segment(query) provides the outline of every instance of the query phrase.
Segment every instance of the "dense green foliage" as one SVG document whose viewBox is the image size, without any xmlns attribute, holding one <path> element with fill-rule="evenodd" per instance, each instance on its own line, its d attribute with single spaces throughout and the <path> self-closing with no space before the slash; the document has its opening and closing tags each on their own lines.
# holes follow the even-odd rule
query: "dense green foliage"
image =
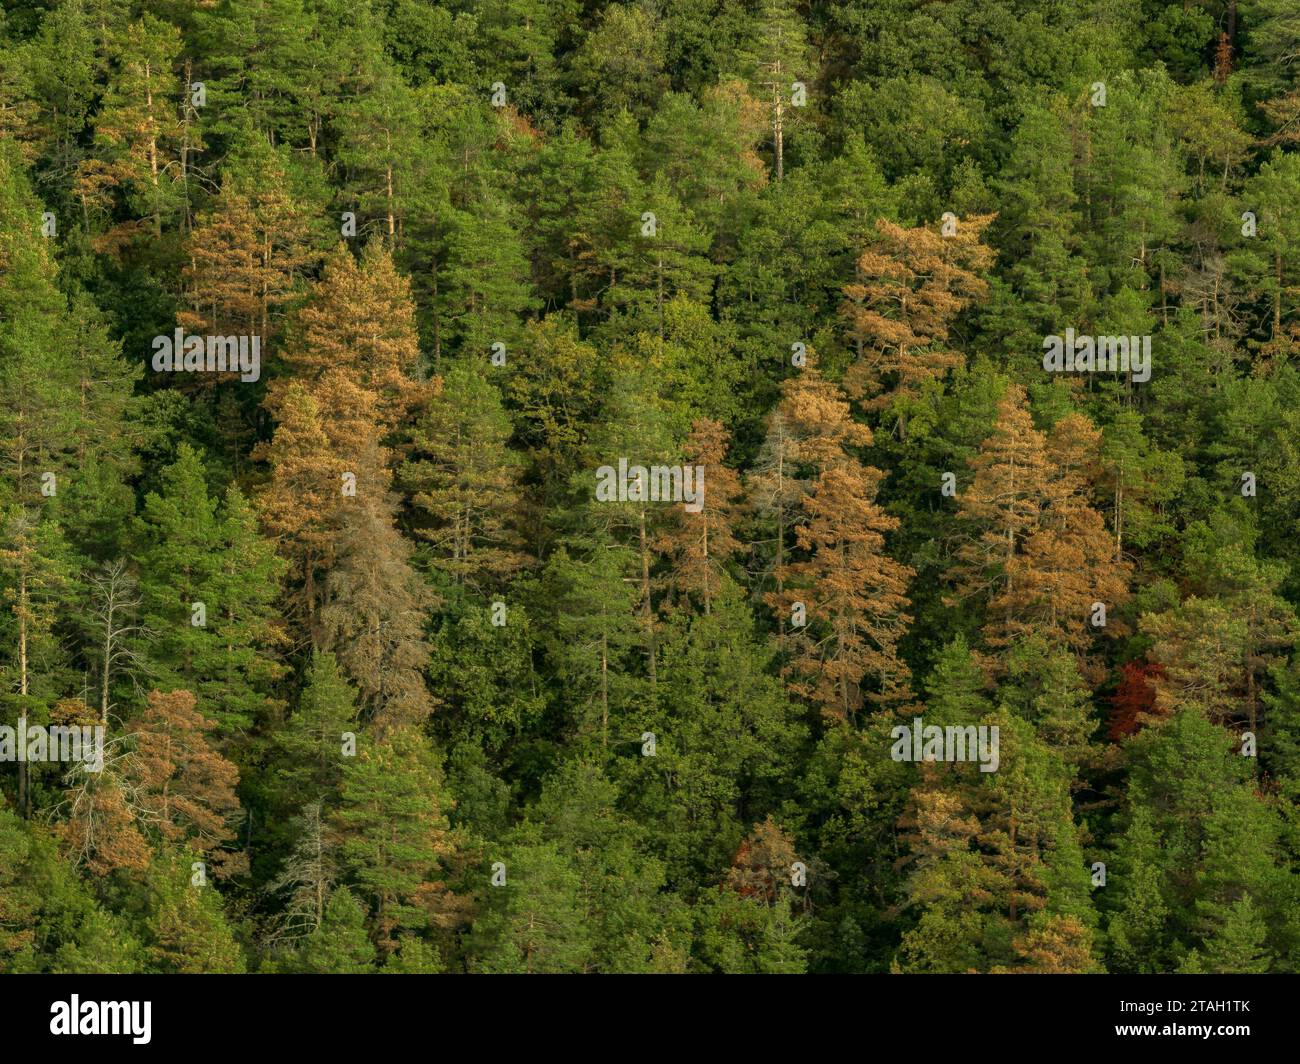
<svg viewBox="0 0 1300 1064">
<path fill-rule="evenodd" d="M 0 972 L 1280 972 L 1300 969 L 1300 20 L 1293 0 L 630 0 L 3 0 L 0 58 L 0 726 L 103 725 L 104 766 L 0 761 Z M 1150 338 L 1151 372 L 1047 372 L 1044 339 L 1067 334 Z M 996 726 L 999 762 L 896 760 L 893 728 Z M 255 373 L 169 372 L 154 355 L 176 333 L 258 338 Z M 601 466 L 701 466 L 703 506 L 598 493 Z"/>
</svg>

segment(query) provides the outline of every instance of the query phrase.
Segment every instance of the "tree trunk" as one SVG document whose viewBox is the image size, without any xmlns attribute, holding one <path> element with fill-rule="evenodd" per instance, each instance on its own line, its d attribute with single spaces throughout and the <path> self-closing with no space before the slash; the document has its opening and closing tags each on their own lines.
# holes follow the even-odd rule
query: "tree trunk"
<svg viewBox="0 0 1300 1064">
<path fill-rule="evenodd" d="M 779 182 L 783 177 L 783 112 L 784 108 L 781 96 L 781 85 L 777 82 L 774 86 L 774 101 L 775 105 L 774 122 L 774 137 L 776 178 Z"/>
<path fill-rule="evenodd" d="M 648 675 L 652 693 L 655 689 L 657 680 L 655 640 L 651 602 L 650 571 L 650 563 L 645 514 L 645 507 L 641 506 L 639 513 L 639 547 L 641 558 L 641 583 L 642 601 L 641 612 L 645 633 Z"/>
<path fill-rule="evenodd" d="M 602 749 L 608 745 L 608 726 L 609 710 L 608 687 L 608 652 L 607 637 L 602 632 L 601 641 L 601 682 L 602 724 Z"/>
<path fill-rule="evenodd" d="M 1283 272 L 1281 251 L 1277 250 L 1275 254 L 1275 288 L 1272 339 L 1275 343 L 1279 339 L 1281 332 L 1281 313 Z"/>
<path fill-rule="evenodd" d="M 22 572 L 19 578 L 19 606 L 18 610 L 19 636 L 20 693 L 23 699 L 22 707 L 20 711 L 21 718 L 25 718 L 27 711 L 26 698 L 29 692 L 28 653 L 28 598 L 26 573 Z M 30 808 L 29 770 L 23 752 L 18 764 L 18 806 L 20 816 L 25 819 L 30 818 Z"/>
</svg>

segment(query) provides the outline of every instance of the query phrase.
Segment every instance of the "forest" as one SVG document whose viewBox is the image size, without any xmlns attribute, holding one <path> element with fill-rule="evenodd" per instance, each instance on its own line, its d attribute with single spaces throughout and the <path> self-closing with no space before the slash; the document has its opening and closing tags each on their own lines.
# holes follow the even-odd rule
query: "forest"
<svg viewBox="0 0 1300 1064">
<path fill-rule="evenodd" d="M 1300 971 L 1300 9 L 1284 0 L 1 0 L 0 5 L 0 973 L 1279 973 Z"/>
</svg>

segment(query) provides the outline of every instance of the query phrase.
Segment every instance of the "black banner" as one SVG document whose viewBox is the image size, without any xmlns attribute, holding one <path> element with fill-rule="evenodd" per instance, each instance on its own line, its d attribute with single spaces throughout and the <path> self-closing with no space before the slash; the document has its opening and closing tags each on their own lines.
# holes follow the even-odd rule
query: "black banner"
<svg viewBox="0 0 1300 1064">
<path fill-rule="evenodd" d="M 9 1043 L 58 1049 L 61 1042 L 92 1053 L 113 1044 L 133 1054 L 237 1046 L 254 1037 L 260 1051 L 366 1051 L 431 1034 L 442 1047 L 481 1042 L 484 1052 L 563 1050 L 595 1031 L 635 1035 L 637 1045 L 673 1047 L 688 1030 L 694 1043 L 734 1053 L 757 1041 L 766 1053 L 810 1052 L 848 1039 L 861 1051 L 884 1045 L 1014 1051 L 1127 1044 L 1140 1051 L 1232 1054 L 1287 1047 L 1295 1035 L 1297 981 L 1292 977 L 879 976 L 748 979 L 707 977 L 507 977 L 415 976 L 404 978 L 345 976 L 71 976 L 9 977 L 1 984 L 8 1014 Z"/>
</svg>

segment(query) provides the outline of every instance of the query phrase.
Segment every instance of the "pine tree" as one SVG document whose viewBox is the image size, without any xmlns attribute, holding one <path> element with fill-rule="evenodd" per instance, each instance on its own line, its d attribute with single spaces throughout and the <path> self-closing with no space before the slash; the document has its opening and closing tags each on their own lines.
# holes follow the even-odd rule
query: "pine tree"
<svg viewBox="0 0 1300 1064">
<path fill-rule="evenodd" d="M 659 851 L 666 861 L 670 883 L 689 894 L 714 870 L 729 861 L 739 847 L 746 826 L 743 815 L 757 804 L 776 803 L 782 775 L 797 761 L 796 751 L 805 736 L 801 710 L 772 673 L 775 654 L 755 625 L 741 589 L 727 581 L 708 615 L 676 611 L 667 622 L 662 645 L 662 676 L 656 706 L 641 710 L 636 735 L 648 730 L 656 734 L 656 756 L 616 761 L 611 770 L 621 782 L 638 820 L 665 825 Z"/>
<path fill-rule="evenodd" d="M 1205 952 L 1193 951 L 1184 965 L 1184 970 L 1191 969 L 1192 957 L 1196 958 L 1194 970 L 1201 973 L 1240 974 L 1263 974 L 1270 970 L 1270 952 L 1267 946 L 1268 927 L 1250 897 L 1246 895 L 1228 908 L 1226 918 L 1207 944 Z"/>
<path fill-rule="evenodd" d="M 464 211 L 449 207 L 443 210 L 444 245 L 437 266 L 435 313 L 435 370 L 440 368 L 443 351 L 468 359 L 486 359 L 494 343 L 503 343 L 508 351 L 517 346 L 522 317 L 535 306 L 529 276 L 529 264 L 520 235 L 521 220 L 511 200 L 485 188 L 480 199 Z"/>
<path fill-rule="evenodd" d="M 55 628 L 60 614 L 72 600 L 76 584 L 75 560 L 56 520 L 14 506 L 0 516 L 4 537 L 0 553 L 0 600 L 7 614 L 0 626 L 5 636 L 6 650 L 0 672 L 22 704 L 49 698 L 58 686 L 62 654 Z"/>
<path fill-rule="evenodd" d="M 918 924 L 904 932 L 894 964 L 897 970 L 941 972 L 1013 970 L 1094 970 L 1090 930 L 1096 921 L 1088 894 L 1088 880 L 1069 797 L 1070 773 L 1061 758 L 1034 736 L 1032 728 L 1001 710 L 980 723 L 999 727 L 999 770 L 985 775 L 969 765 L 922 764 L 920 784 L 913 789 L 901 826 L 908 827 L 909 873 L 905 882 L 905 905 L 919 911 Z"/>
<path fill-rule="evenodd" d="M 212 635 L 204 625 L 195 624 L 196 610 L 216 612 L 219 604 L 212 593 L 218 558 L 214 550 L 218 543 L 216 502 L 209 494 L 200 457 L 190 445 L 182 443 L 175 462 L 162 472 L 162 492 L 146 495 L 136 538 L 141 565 L 141 593 L 144 624 L 152 636 L 148 653 L 163 684 L 172 687 L 194 687 L 206 674 L 211 661 Z"/>
<path fill-rule="evenodd" d="M 791 837 L 770 818 L 754 827 L 735 854 L 725 882 L 696 908 L 702 925 L 698 942 L 705 962 L 729 974 L 801 974 L 807 970 L 807 953 L 796 941 L 807 919 L 796 913 L 792 869 L 798 860 Z"/>
<path fill-rule="evenodd" d="M 1300 631 L 1294 608 L 1276 593 L 1283 575 L 1276 565 L 1255 561 L 1250 542 L 1223 542 L 1224 528 L 1198 523 L 1187 530 L 1189 559 L 1196 559 L 1200 594 L 1194 594 L 1173 608 L 1141 617 L 1140 630 L 1154 642 L 1147 654 L 1161 669 L 1155 681 L 1157 709 L 1164 714 L 1188 706 L 1196 707 L 1217 723 L 1241 722 L 1249 731 L 1257 730 L 1267 674 L 1294 650 Z"/>
<path fill-rule="evenodd" d="M 1258 0 L 1252 6 L 1253 23 L 1248 45 L 1256 60 L 1246 76 L 1267 93 L 1269 98 L 1260 104 L 1261 109 L 1275 129 L 1270 138 L 1273 143 L 1293 143 L 1300 138 L 1300 89 L 1285 57 L 1291 54 L 1300 38 L 1300 29 L 1293 10 L 1280 0 Z"/>
<path fill-rule="evenodd" d="M 140 470 L 136 452 L 145 436 L 139 417 L 141 402 L 132 395 L 133 386 L 140 380 L 144 369 L 122 356 L 123 343 L 112 339 L 107 322 L 88 295 L 80 292 L 71 297 L 63 325 L 69 339 L 64 342 L 69 353 L 68 386 L 75 393 L 76 421 L 69 428 L 73 440 L 67 458 L 72 479 L 63 481 L 67 510 L 62 519 L 69 537 L 81 553 L 104 562 L 123 548 L 136 497 L 127 481 Z"/>
<path fill-rule="evenodd" d="M 293 846 L 276 877 L 269 885 L 269 892 L 285 894 L 283 913 L 277 926 L 268 938 L 277 945 L 286 941 L 291 944 L 305 945 L 303 939 L 318 938 L 327 914 L 327 902 L 333 902 L 333 888 L 338 876 L 338 857 L 336 841 L 328 833 L 320 802 L 312 801 L 303 805 L 301 814 L 289 822 L 294 834 Z"/>
<path fill-rule="evenodd" d="M 0 973 L 69 972 L 129 973 L 140 970 L 139 945 L 122 921 L 101 907 L 71 865 L 60 859 L 55 840 L 44 825 L 21 820 L 9 809 L 0 811 L 0 938 Z"/>
<path fill-rule="evenodd" d="M 168 843 L 184 845 L 199 855 L 211 853 L 217 870 L 241 871 L 240 855 L 219 850 L 236 837 L 233 823 L 241 812 L 236 790 L 239 770 L 215 750 L 207 737 L 216 724 L 199 713 L 194 695 L 183 689 L 165 693 L 151 691 L 146 709 L 131 723 L 136 750 L 129 772 L 142 818 Z"/>
<path fill-rule="evenodd" d="M 784 175 L 785 142 L 787 125 L 798 113 L 791 109 L 795 82 L 813 83 L 815 73 L 803 24 L 789 0 L 764 0 L 754 22 L 752 35 L 737 55 L 738 72 L 746 74 L 768 116 L 771 128 L 775 179 L 780 182 Z"/>
<path fill-rule="evenodd" d="M 223 182 L 209 209 L 200 214 L 188 240 L 186 268 L 182 276 L 187 308 L 178 314 L 178 323 L 192 331 L 207 334 L 260 335 L 264 353 L 270 349 L 280 314 L 294 294 L 298 278 L 313 261 L 305 218 L 289 187 L 289 174 L 283 157 L 256 140 L 223 171 Z"/>
<path fill-rule="evenodd" d="M 46 241 L 32 238 L 29 222 L 40 214 L 24 168 L 10 142 L 0 140 L 0 261 L 5 269 L 0 274 L 0 466 L 0 497 L 6 504 L 19 501 L 32 506 L 42 502 L 42 478 L 49 473 L 68 484 L 68 473 L 78 437 L 76 373 L 69 354 L 74 347 L 60 320 L 68 313 L 67 301 L 57 288 L 58 270 Z"/>
<path fill-rule="evenodd" d="M 279 423 L 264 453 L 270 467 L 268 482 L 256 498 L 256 506 L 266 532 L 287 564 L 285 574 L 288 584 L 285 595 L 286 617 L 317 646 L 319 642 L 319 614 L 324 593 L 323 575 L 334 565 L 343 513 L 345 473 L 355 473 L 351 463 L 333 449 L 325 429 L 326 413 L 302 384 L 294 382 L 286 390 L 279 405 Z"/>
<path fill-rule="evenodd" d="M 360 703 L 379 729 L 425 722 L 436 704 L 423 681 L 430 653 L 424 624 L 433 597 L 410 565 L 411 547 L 395 526 L 396 499 L 386 490 L 387 475 L 378 462 L 379 449 L 372 446 L 357 468 L 357 496 L 348 499 L 343 512 L 335 562 L 326 579 L 320 619 L 320 647 L 333 652 L 358 689 Z"/>
<path fill-rule="evenodd" d="M 1279 825 L 1276 809 L 1256 793 L 1234 737 L 1193 708 L 1183 709 L 1159 726 L 1146 728 L 1130 742 L 1130 777 L 1124 820 L 1115 858 L 1119 895 L 1109 931 L 1120 970 L 1169 971 L 1193 950 L 1213 956 L 1210 964 L 1253 966 L 1267 957 L 1253 905 L 1270 907 L 1288 895 L 1282 883 L 1288 874 L 1279 864 Z M 1252 899 L 1250 907 L 1239 905 L 1245 897 Z"/>
<path fill-rule="evenodd" d="M 116 68 L 94 123 L 94 155 L 78 166 L 77 191 L 84 204 L 107 209 L 116 190 L 121 190 L 130 214 L 149 221 L 155 238 L 162 236 L 164 223 L 172 221 L 182 210 L 185 191 L 179 164 L 184 131 L 179 111 L 184 89 L 175 69 L 183 46 L 178 28 L 147 13 L 138 21 L 114 30 L 108 42 Z M 109 235 L 109 244 L 132 239 L 134 226 L 128 222 Z"/>
<path fill-rule="evenodd" d="M 54 808 L 65 817 L 55 826 L 63 854 L 73 867 L 84 867 L 94 875 L 105 876 L 118 869 L 142 871 L 148 868 L 153 854 L 144 830 L 145 804 L 133 755 L 121 739 L 109 739 L 105 745 L 105 764 L 99 773 L 81 773 L 69 780 L 64 802 Z"/>
<path fill-rule="evenodd" d="M 635 122 L 629 114 L 623 112 L 606 128 L 601 150 L 594 158 L 590 174 L 590 191 L 583 197 L 568 224 L 570 256 L 573 267 L 570 281 L 573 297 L 569 305 L 577 314 L 600 318 L 609 313 L 604 293 L 619 291 L 620 284 L 644 262 L 639 242 L 655 238 L 642 236 L 643 214 L 649 209 L 645 185 L 637 169 L 633 141 Z"/>
<path fill-rule="evenodd" d="M 227 138 L 244 121 L 269 145 L 288 144 L 316 153 L 326 116 L 334 115 L 351 61 L 347 45 L 326 10 L 295 0 L 235 0 L 211 10 L 198 10 L 198 41 L 206 64 L 212 72 L 206 83 L 211 113 L 207 118 L 213 132 Z"/>
<path fill-rule="evenodd" d="M 544 783 L 541 798 L 530 814 L 544 840 L 554 843 L 559 852 L 570 856 L 579 878 L 579 896 L 585 909 L 591 947 L 588 969 L 600 973 L 652 972 L 656 963 L 656 944 L 667 940 L 686 945 L 682 929 L 686 914 L 677 898 L 664 890 L 665 876 L 663 862 L 648 852 L 648 833 L 617 807 L 619 787 L 595 762 L 573 761 L 561 766 Z M 507 886 L 511 869 L 507 862 Z"/>
<path fill-rule="evenodd" d="M 365 929 L 365 911 L 346 887 L 339 887 L 331 895 L 319 927 L 306 938 L 293 963 L 293 971 L 314 974 L 361 974 L 375 971 L 376 950 Z"/>
<path fill-rule="evenodd" d="M 1040 738 L 1074 770 L 1095 759 L 1097 752 L 1091 744 L 1091 737 L 1096 727 L 1090 691 L 1074 656 L 1066 649 L 1048 644 L 1041 636 L 1031 636 L 1018 642 L 1007 654 L 1007 671 L 999 694 L 1017 713 L 1033 723 Z"/>
<path fill-rule="evenodd" d="M 428 742 L 414 729 L 398 726 L 389 730 L 380 740 L 359 742 L 356 757 L 345 762 L 340 803 L 332 814 L 332 828 L 338 833 L 344 880 L 368 906 L 371 938 L 385 956 L 396 948 L 395 934 L 399 929 L 418 930 L 447 925 L 456 918 L 457 901 L 447 888 L 443 864 L 453 853 L 446 812 L 451 808 Z"/>
<path fill-rule="evenodd" d="M 898 417 L 898 433 L 905 434 L 909 408 L 924 385 L 963 363 L 963 355 L 949 348 L 950 329 L 958 313 L 987 295 L 987 285 L 978 274 L 991 267 L 994 252 L 981 243 L 981 236 L 992 219 L 985 215 L 961 220 L 954 235 L 946 237 L 926 228 L 905 229 L 883 219 L 876 221 L 878 236 L 857 261 L 855 281 L 843 287 L 846 301 L 840 309 L 848 324 L 848 339 L 858 359 L 843 378 L 846 392 L 867 410 L 891 409 Z"/>
<path fill-rule="evenodd" d="M 1028 105 L 1011 139 L 1010 154 L 1003 171 L 999 218 L 991 229 L 1007 264 L 1005 272 L 991 283 L 985 318 L 988 327 L 1008 351 L 1033 351 L 1060 322 L 1089 320 L 1095 303 L 1094 282 L 1088 275 L 1087 262 L 1079 253 L 1083 241 L 1081 196 L 1075 181 L 1082 148 L 1078 119 L 1070 114 L 1066 101 L 1052 100 L 1050 106 Z"/>
<path fill-rule="evenodd" d="M 1258 214 L 1259 222 L 1257 255 L 1260 259 L 1257 285 L 1270 304 L 1270 323 L 1268 340 L 1262 349 L 1267 358 L 1286 357 L 1293 351 L 1300 325 L 1295 320 L 1296 306 L 1294 297 L 1297 262 L 1297 245 L 1294 238 L 1295 192 L 1300 183 L 1300 169 L 1293 154 L 1276 151 L 1245 186 L 1244 193 Z"/>
<path fill-rule="evenodd" d="M 275 733 L 273 740 L 277 766 L 276 779 L 281 805 L 287 809 L 310 803 L 327 801 L 336 796 L 342 781 L 344 735 L 357 729 L 356 694 L 341 671 L 336 657 L 328 651 L 317 651 L 312 655 L 303 679 L 301 699 L 285 726 Z"/>
<path fill-rule="evenodd" d="M 636 592 L 623 576 L 630 568 L 632 557 L 627 549 L 607 542 L 597 543 L 589 558 L 573 557 L 563 545 L 551 557 L 542 578 L 542 587 L 551 620 L 545 629 L 544 644 L 568 692 L 566 703 L 580 737 L 598 736 L 602 747 L 610 745 L 612 719 L 616 729 L 625 707 L 631 704 L 637 687 L 627 656 L 638 641 L 639 625 L 635 614 Z M 622 738 L 616 730 L 613 738 Z"/>
<path fill-rule="evenodd" d="M 164 974 L 240 974 L 246 970 L 246 961 L 223 911 L 220 894 L 211 886 L 195 886 L 190 862 L 173 851 L 158 856 L 150 867 L 146 881 L 147 897 L 142 923 L 142 939 L 149 972 Z"/>
<path fill-rule="evenodd" d="M 400 240 L 406 224 L 407 185 L 416 183 L 411 165 L 419 160 L 419 98 L 386 55 L 381 54 L 375 29 L 368 26 L 352 78 L 352 93 L 343 97 L 333 125 L 339 140 L 335 153 L 348 172 L 347 202 L 359 208 L 358 213 L 375 218 L 390 247 Z"/>
<path fill-rule="evenodd" d="M 553 843 L 524 837 L 505 852 L 506 880 L 502 887 L 489 887 L 488 904 L 473 925 L 474 956 L 471 970 L 501 974 L 579 973 L 588 970 L 591 953 L 590 931 L 582 902 L 580 877 L 571 860 Z"/>
<path fill-rule="evenodd" d="M 1144 433 L 1141 415 L 1134 410 L 1122 410 L 1105 430 L 1102 451 L 1103 470 L 1099 486 L 1110 490 L 1110 523 L 1114 533 L 1116 560 L 1123 559 L 1126 537 L 1133 547 L 1144 548 L 1173 531 L 1164 510 L 1168 501 L 1178 495 L 1184 480 L 1183 463 L 1178 455 L 1155 448 Z"/>
<path fill-rule="evenodd" d="M 101 974 L 112 975 L 135 974 L 142 971 L 141 945 L 125 926 L 121 919 L 96 909 L 86 916 L 74 939 L 61 944 L 55 953 L 50 972 L 57 974 Z"/>
<path fill-rule="evenodd" d="M 993 968 L 995 974 L 1009 971 L 1036 974 L 1072 974 L 1095 973 L 1101 970 L 1094 956 L 1093 931 L 1076 917 L 1051 915 L 1015 939 L 1013 948 L 1021 963 L 1013 968 Z"/>
<path fill-rule="evenodd" d="M 450 367 L 413 436 L 413 453 L 398 475 L 423 519 L 416 528 L 417 535 L 431 544 L 431 564 L 456 582 L 482 593 L 501 588 L 527 561 L 514 520 L 523 499 L 520 481 L 522 461 L 507 445 L 512 429 L 495 386 L 470 361 L 461 360 Z"/>
<path fill-rule="evenodd" d="M 784 596 L 778 607 L 793 608 L 796 601 L 804 602 L 807 624 L 789 637 L 791 687 L 833 715 L 852 720 L 865 703 L 895 705 L 910 698 L 909 671 L 898 654 L 898 643 L 909 623 L 907 585 L 914 571 L 890 558 L 884 551 L 884 535 L 899 525 L 874 500 L 883 472 L 843 460 L 822 471 L 803 504 L 807 522 L 796 533 L 797 547 L 811 555 L 786 567 Z"/>
<path fill-rule="evenodd" d="M 791 657 L 784 671 L 793 676 L 791 687 L 833 716 L 852 719 L 866 702 L 895 703 L 910 697 L 908 671 L 896 652 L 898 640 L 908 623 L 906 587 L 913 570 L 890 559 L 884 550 L 884 535 L 899 525 L 874 500 L 884 473 L 860 463 L 849 448 L 871 444 L 871 430 L 852 421 L 841 393 L 811 364 L 785 385 L 773 426 L 793 436 L 788 457 L 815 474 L 800 494 L 795 535 L 796 555 L 786 561 L 784 541 L 778 544 L 777 590 L 764 597 L 784 625 L 801 610 L 806 623 L 789 633 L 784 644 Z M 781 456 L 758 484 L 779 496 L 786 458 Z M 783 536 L 783 521 L 778 513 L 778 536 Z"/>
<path fill-rule="evenodd" d="M 441 733 L 471 741 L 464 750 L 471 748 L 503 753 L 534 728 L 547 709 L 549 695 L 538 658 L 540 618 L 533 603 L 527 598 L 484 600 L 474 596 L 449 595 L 440 610 L 431 638 L 433 644 L 428 674 L 432 689 L 438 692 L 439 705 L 435 721 Z M 497 611 L 504 606 L 504 617 Z"/>
<path fill-rule="evenodd" d="M 645 188 L 641 204 L 639 234 L 627 248 L 621 266 L 612 269 L 610 283 L 601 296 L 602 305 L 615 315 L 628 318 L 628 325 L 615 325 L 622 332 L 634 324 L 663 338 L 666 328 L 665 306 L 675 297 L 682 296 L 698 302 L 707 300 L 716 270 L 706 257 L 711 243 L 710 235 L 694 221 L 690 211 L 680 203 L 660 174 Z"/>
<path fill-rule="evenodd" d="M 442 974 L 445 970 L 437 949 L 421 939 L 408 935 L 399 938 L 397 948 L 381 970 L 385 974 Z"/>
<path fill-rule="evenodd" d="M 144 670 L 144 663 L 136 650 L 143 632 L 138 616 L 142 602 L 138 590 L 138 581 L 120 558 L 87 575 L 86 582 L 89 592 L 86 656 L 94 663 L 94 671 L 98 673 L 98 715 L 101 723 L 108 724 L 116 678 L 123 674 L 137 684 Z"/>
<path fill-rule="evenodd" d="M 591 464 L 597 467 L 597 482 L 593 487 L 589 471 L 575 475 L 574 494 L 583 499 L 573 520 L 579 527 L 569 542 L 598 550 L 614 543 L 627 548 L 617 554 L 630 562 L 626 577 L 637 589 L 637 612 L 647 676 L 652 690 L 657 681 L 657 621 L 652 574 L 658 568 L 662 546 L 658 531 L 666 520 L 665 511 L 680 505 L 676 499 L 654 497 L 660 486 L 654 480 L 653 466 L 672 468 L 679 453 L 670 405 L 661 398 L 657 382 L 648 368 L 618 369 L 611 382 L 611 395 L 602 409 L 602 424 L 590 434 Z M 613 499 L 602 497 L 599 469 L 622 474 L 622 462 L 627 464 L 626 480 Z M 680 506 L 688 506 L 686 474 L 682 470 Z M 703 490 L 696 477 L 695 492 Z"/>
<path fill-rule="evenodd" d="M 732 530 L 741 489 L 738 475 L 724 463 L 728 445 L 728 436 L 723 425 L 710 419 L 697 419 L 684 447 L 686 462 L 703 470 L 705 487 L 701 508 L 695 513 L 674 507 L 671 511 L 668 526 L 660 533 L 657 550 L 668 557 L 672 566 L 670 600 L 679 596 L 700 606 L 707 615 L 723 585 L 728 563 L 743 547 Z"/>
<path fill-rule="evenodd" d="M 582 446 L 599 405 L 606 379 L 597 349 L 580 338 L 575 326 L 554 316 L 526 325 L 520 353 L 506 384 L 506 395 L 516 421 L 516 438 L 532 459 L 528 480 L 539 485 L 539 503 L 546 508 L 555 505 L 560 495 L 567 492 L 584 459 Z M 535 553 L 541 554 L 540 533 L 534 533 Z"/>
<path fill-rule="evenodd" d="M 764 549 L 765 569 L 770 563 L 771 582 L 776 588 L 764 596 L 768 605 L 777 612 L 777 634 L 782 640 L 787 629 L 789 606 L 784 588 L 789 575 L 790 555 L 795 528 L 807 518 L 801 513 L 816 474 L 830 465 L 848 460 L 852 449 L 868 445 L 873 437 L 870 429 L 851 420 L 849 405 L 836 385 L 823 378 L 811 356 L 805 368 L 782 384 L 782 398 L 768 418 L 764 442 L 747 485 L 752 505 L 772 533 L 770 553 Z"/>
<path fill-rule="evenodd" d="M 1114 561 L 1114 547 L 1101 517 L 1090 502 L 1092 487 L 1086 469 L 1095 462 L 1099 436 L 1086 420 L 1075 415 L 1060 422 L 1049 438 L 1035 428 L 1025 407 L 1023 390 L 1013 385 L 1001 401 L 994 430 L 970 464 L 976 473 L 970 488 L 959 496 L 959 514 L 965 530 L 965 541 L 957 551 L 954 572 L 959 590 L 952 603 L 982 596 L 989 610 L 984 632 L 990 647 L 1002 648 L 1021 635 L 1039 633 L 1081 652 L 1087 646 L 1094 601 L 1110 609 L 1127 598 L 1128 563 Z"/>
<path fill-rule="evenodd" d="M 397 272 L 390 253 L 374 240 L 366 246 L 359 262 L 341 245 L 326 262 L 320 281 L 313 287 L 310 301 L 299 311 L 281 356 L 294 375 L 291 382 L 276 382 L 268 397 L 268 407 L 281 422 L 285 398 L 295 383 L 303 385 L 325 415 L 321 425 L 337 458 L 354 461 L 375 437 L 387 434 L 421 401 L 425 388 L 411 376 L 419 359 L 418 341 L 409 282 Z"/>
<path fill-rule="evenodd" d="M 198 454 L 182 443 L 176 463 L 163 471 L 163 493 L 147 495 L 137 533 L 143 629 L 140 639 L 158 685 L 191 688 L 210 708 L 227 742 L 273 711 L 269 687 L 284 671 L 273 655 L 283 639 L 274 607 L 281 564 L 258 532 L 252 511 L 237 488 L 229 488 L 222 509 L 208 493 Z"/>
<path fill-rule="evenodd" d="M 278 655 L 288 641 L 276 606 L 284 565 L 259 531 L 253 507 L 234 484 L 226 492 L 217 517 L 221 562 L 213 576 L 216 608 L 209 624 L 222 650 L 214 681 L 198 691 L 212 702 L 219 719 L 232 717 L 245 723 L 277 718 L 282 703 L 271 695 L 272 685 L 287 672 Z"/>
</svg>

